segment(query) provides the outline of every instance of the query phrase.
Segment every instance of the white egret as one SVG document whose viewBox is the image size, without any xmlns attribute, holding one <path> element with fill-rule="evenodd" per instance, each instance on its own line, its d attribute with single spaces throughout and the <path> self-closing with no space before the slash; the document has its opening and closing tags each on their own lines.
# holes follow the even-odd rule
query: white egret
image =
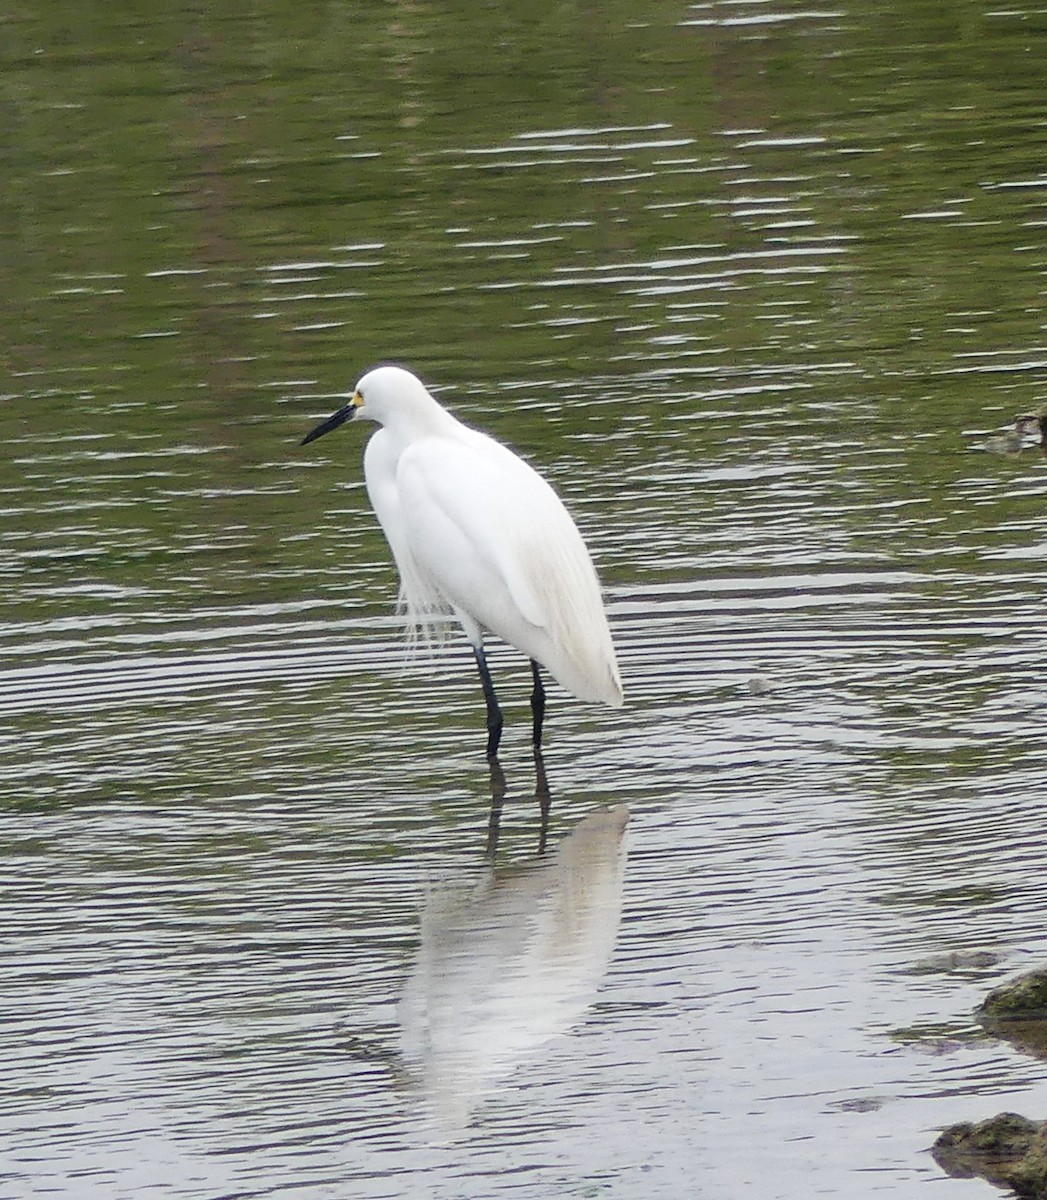
<svg viewBox="0 0 1047 1200">
<path fill-rule="evenodd" d="M 401 367 L 381 366 L 362 376 L 348 403 L 304 437 L 303 446 L 354 418 L 372 419 L 382 427 L 369 439 L 363 460 L 368 495 L 391 549 L 400 577 L 400 600 L 412 631 L 430 632 L 434 614 L 453 614 L 461 625 L 476 657 L 487 708 L 487 757 L 495 757 L 504 725 L 484 651 L 485 630 L 503 639 L 530 659 L 534 684 L 531 696 L 533 745 L 540 748 L 546 697 L 538 664 L 579 699 L 621 707 L 623 696 L 616 658 L 592 561 L 577 527 L 551 486 L 528 464 L 496 440 L 459 422 L 431 396 L 419 379 Z"/>
</svg>

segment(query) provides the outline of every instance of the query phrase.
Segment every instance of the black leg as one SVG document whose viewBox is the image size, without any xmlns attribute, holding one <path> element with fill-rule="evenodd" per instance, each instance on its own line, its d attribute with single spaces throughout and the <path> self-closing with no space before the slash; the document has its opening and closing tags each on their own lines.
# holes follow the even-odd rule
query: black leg
<svg viewBox="0 0 1047 1200">
<path fill-rule="evenodd" d="M 503 726 L 503 718 L 497 699 L 490 673 L 482 646 L 474 646 L 473 649 L 481 679 L 487 711 L 487 723 L 488 737 L 486 754 L 489 759 L 496 758 Z"/>
<path fill-rule="evenodd" d="M 533 720 L 532 731 L 533 746 L 537 749 L 541 747 L 542 731 L 545 709 L 545 692 L 540 675 L 539 665 L 536 660 L 531 659 L 531 666 L 534 684 L 530 699 L 531 703 Z"/>
</svg>

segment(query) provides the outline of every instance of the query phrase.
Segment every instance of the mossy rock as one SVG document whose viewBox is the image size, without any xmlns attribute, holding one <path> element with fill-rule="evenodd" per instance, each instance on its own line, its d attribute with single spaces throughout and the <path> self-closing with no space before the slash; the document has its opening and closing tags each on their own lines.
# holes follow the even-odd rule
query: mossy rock
<svg viewBox="0 0 1047 1200">
<path fill-rule="evenodd" d="M 1009 1041 L 1021 1049 L 1038 1057 L 1047 1058 L 1047 969 L 1039 969 L 1022 975 L 994 989 L 976 1010 L 977 1019 L 992 1033 Z"/>
<path fill-rule="evenodd" d="M 1047 968 L 1032 971 L 1017 977 L 991 991 L 977 1011 L 979 1018 L 990 1017 L 997 1020 L 1010 1019 L 1028 1020 L 1035 1019 L 1047 1019 Z"/>
<path fill-rule="evenodd" d="M 980 1177 L 997 1186 L 1010 1188 L 1023 1200 L 1047 1200 L 1047 1122 L 1036 1122 L 1015 1113 L 1003 1113 L 976 1124 L 960 1123 L 944 1130 L 932 1147 L 932 1154 L 939 1165 L 948 1175 L 959 1178 Z"/>
</svg>

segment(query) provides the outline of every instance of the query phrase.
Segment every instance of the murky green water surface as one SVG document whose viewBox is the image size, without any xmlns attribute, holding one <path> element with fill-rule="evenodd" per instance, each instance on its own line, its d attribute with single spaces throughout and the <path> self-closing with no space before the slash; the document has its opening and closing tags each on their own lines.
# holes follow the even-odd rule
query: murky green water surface
<svg viewBox="0 0 1047 1200">
<path fill-rule="evenodd" d="M 854 10 L 739 2 L 459 7 L 419 4 L 196 6 L 17 5 L 1 19 L 4 178 L 0 647 L 1 1195 L 100 1197 L 648 1196 L 995 1195 L 985 1183 L 944 1180 L 926 1151 L 941 1126 L 1007 1109 L 1047 1116 L 1042 1064 L 977 1035 L 970 1009 L 991 985 L 1047 955 L 1042 732 L 1046 464 L 1034 444 L 1011 457 L 972 448 L 1043 402 L 1047 17 L 1033 5 L 873 3 Z M 429 662 L 405 659 L 392 609 L 396 579 L 363 491 L 359 427 L 302 450 L 296 441 L 373 362 L 394 359 L 415 368 L 459 414 L 516 446 L 553 479 L 584 528 L 605 582 L 629 703 L 603 712 L 552 691 L 547 752 L 548 824 L 527 739 L 527 667 L 505 647 L 491 654 L 508 717 L 500 784 L 483 762 L 481 701 L 467 648 L 454 639 Z M 500 802 L 500 840 L 489 864 L 491 797 Z"/>
</svg>

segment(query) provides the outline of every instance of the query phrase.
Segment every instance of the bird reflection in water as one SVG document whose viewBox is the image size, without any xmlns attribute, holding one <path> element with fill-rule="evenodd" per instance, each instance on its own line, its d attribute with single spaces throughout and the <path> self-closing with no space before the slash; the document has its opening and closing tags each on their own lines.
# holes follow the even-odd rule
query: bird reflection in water
<svg viewBox="0 0 1047 1200">
<path fill-rule="evenodd" d="M 504 772 L 497 757 L 487 759 L 490 772 L 491 801 L 485 857 L 492 866 L 496 854 L 500 831 L 501 816 L 506 792 L 506 782 Z M 548 821 L 551 808 L 551 795 L 541 750 L 535 746 L 533 750 L 536 778 L 534 798 L 539 807 L 540 823 L 538 850 L 539 855 L 544 854 L 547 845 Z"/>
<path fill-rule="evenodd" d="M 432 1121 L 446 1133 L 465 1127 L 478 1103 L 555 1035 L 566 1031 L 582 1017 L 593 1000 L 612 956 L 620 920 L 628 811 L 625 804 L 588 813 L 558 845 L 524 865 L 495 869 L 494 857 L 498 839 L 498 817 L 506 784 L 500 767 L 492 763 L 492 809 L 485 868 L 479 878 L 434 886 L 425 899 L 420 922 L 420 946 L 404 987 L 397 1015 L 403 1063 Z"/>
</svg>

